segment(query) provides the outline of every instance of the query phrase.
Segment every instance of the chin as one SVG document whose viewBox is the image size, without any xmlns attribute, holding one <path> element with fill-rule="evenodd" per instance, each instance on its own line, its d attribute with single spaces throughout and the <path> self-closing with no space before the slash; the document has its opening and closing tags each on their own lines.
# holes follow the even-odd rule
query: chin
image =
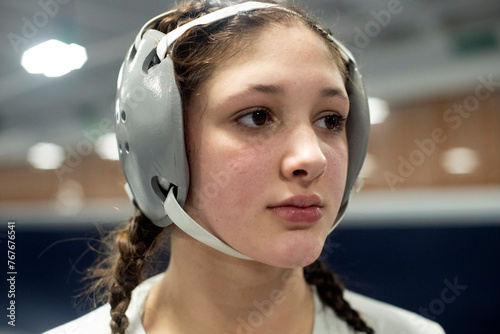
<svg viewBox="0 0 500 334">
<path fill-rule="evenodd" d="M 285 268 L 295 268 L 308 266 L 318 259 L 321 254 L 324 243 L 324 240 L 316 235 L 310 235 L 310 233 L 298 233 L 295 230 L 292 235 L 274 242 L 269 251 L 262 255 L 265 257 L 265 263 L 276 267 Z"/>
</svg>

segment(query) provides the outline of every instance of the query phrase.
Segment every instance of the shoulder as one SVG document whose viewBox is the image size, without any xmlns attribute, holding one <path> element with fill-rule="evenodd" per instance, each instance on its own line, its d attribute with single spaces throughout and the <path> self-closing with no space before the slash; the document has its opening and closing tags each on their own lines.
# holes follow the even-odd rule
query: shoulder
<svg viewBox="0 0 500 334">
<path fill-rule="evenodd" d="M 109 313 L 110 309 L 109 304 L 105 304 L 107 305 L 102 306 L 79 318 L 60 326 L 48 331 L 42 334 L 82 334 L 86 333 L 105 334 L 110 334 L 110 330 L 109 323 L 110 318 Z"/>
<path fill-rule="evenodd" d="M 344 297 L 355 310 L 358 311 L 363 320 L 374 330 L 376 334 L 392 334 L 396 333 L 413 334 L 444 334 L 444 330 L 436 323 L 426 319 L 416 314 L 388 304 L 345 290 Z M 316 289 L 314 289 L 314 294 L 316 309 L 316 316 L 314 330 L 313 334 L 323 334 L 335 332 L 341 334 L 355 334 L 355 331 L 343 320 L 338 317 L 331 307 L 324 305 L 320 300 Z"/>
<path fill-rule="evenodd" d="M 109 324 L 111 319 L 110 314 L 110 305 L 106 304 L 81 317 L 44 333 L 42 334 L 85 334 L 89 333 L 96 334 L 110 334 L 111 330 Z M 126 314 L 129 319 L 129 326 L 126 333 L 144 334 L 144 331 L 141 320 L 144 306 L 144 302 L 149 291 L 154 284 L 160 280 L 164 275 L 160 274 L 152 277 L 140 284 L 132 293 L 132 298 Z"/>
<path fill-rule="evenodd" d="M 346 290 L 344 294 L 345 299 L 350 303 L 353 309 L 357 310 L 365 321 L 374 328 L 377 333 L 395 333 L 418 334 L 444 334 L 445 332 L 440 325 L 417 314 L 380 301 L 375 300 L 350 291 Z"/>
</svg>

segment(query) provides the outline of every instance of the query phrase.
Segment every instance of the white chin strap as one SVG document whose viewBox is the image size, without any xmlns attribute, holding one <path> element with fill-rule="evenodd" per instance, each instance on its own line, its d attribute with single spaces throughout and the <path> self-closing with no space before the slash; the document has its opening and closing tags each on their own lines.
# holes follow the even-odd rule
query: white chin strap
<svg viewBox="0 0 500 334">
<path fill-rule="evenodd" d="M 202 227 L 187 214 L 178 203 L 173 192 L 173 188 L 171 188 L 164 203 L 164 207 L 167 214 L 174 224 L 190 236 L 204 244 L 228 255 L 238 258 L 248 260 L 253 260 L 250 258 L 240 253 L 221 241 Z"/>
</svg>

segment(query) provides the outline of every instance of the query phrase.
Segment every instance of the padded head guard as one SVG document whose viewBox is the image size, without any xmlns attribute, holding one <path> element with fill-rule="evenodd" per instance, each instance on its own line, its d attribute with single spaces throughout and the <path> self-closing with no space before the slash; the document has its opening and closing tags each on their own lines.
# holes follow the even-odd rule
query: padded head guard
<svg viewBox="0 0 500 334">
<path fill-rule="evenodd" d="M 247 11 L 251 11 L 274 6 L 283 10 L 289 10 L 270 3 L 247 2 L 223 8 L 194 20 L 166 34 L 151 28 L 170 12 L 155 17 L 142 28 L 124 61 L 119 74 L 116 107 L 116 133 L 121 161 L 129 188 L 128 191 L 144 214 L 159 226 L 167 226 L 173 221 L 184 231 L 202 242 L 231 255 L 243 258 L 248 258 L 237 252 L 210 234 L 190 218 L 181 208 L 186 199 L 189 182 L 189 173 L 184 140 L 182 103 L 175 79 L 173 63 L 167 53 L 167 49 L 176 39 L 193 26 L 211 23 Z M 347 181 L 341 207 L 332 228 L 336 226 L 345 213 L 349 199 L 350 192 L 357 178 L 366 154 L 370 126 L 367 102 L 360 76 L 353 57 L 346 48 L 330 36 L 331 41 L 339 46 L 349 72 L 349 79 L 346 84 L 350 102 L 350 111 L 346 126 L 349 156 Z"/>
</svg>

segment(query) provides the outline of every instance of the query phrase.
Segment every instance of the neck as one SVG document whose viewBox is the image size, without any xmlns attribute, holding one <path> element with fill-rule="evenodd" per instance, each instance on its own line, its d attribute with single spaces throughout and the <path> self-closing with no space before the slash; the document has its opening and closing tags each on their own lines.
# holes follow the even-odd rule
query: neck
<svg viewBox="0 0 500 334">
<path fill-rule="evenodd" d="M 147 333 L 228 333 L 275 333 L 279 332 L 292 333 L 312 333 L 314 318 L 314 303 L 311 291 L 303 276 L 302 268 L 286 269 L 273 267 L 254 261 L 238 259 L 215 250 L 195 240 L 178 229 L 173 228 L 171 238 L 172 255 L 169 266 L 163 279 L 151 291 L 146 301 L 143 323 Z"/>
</svg>

